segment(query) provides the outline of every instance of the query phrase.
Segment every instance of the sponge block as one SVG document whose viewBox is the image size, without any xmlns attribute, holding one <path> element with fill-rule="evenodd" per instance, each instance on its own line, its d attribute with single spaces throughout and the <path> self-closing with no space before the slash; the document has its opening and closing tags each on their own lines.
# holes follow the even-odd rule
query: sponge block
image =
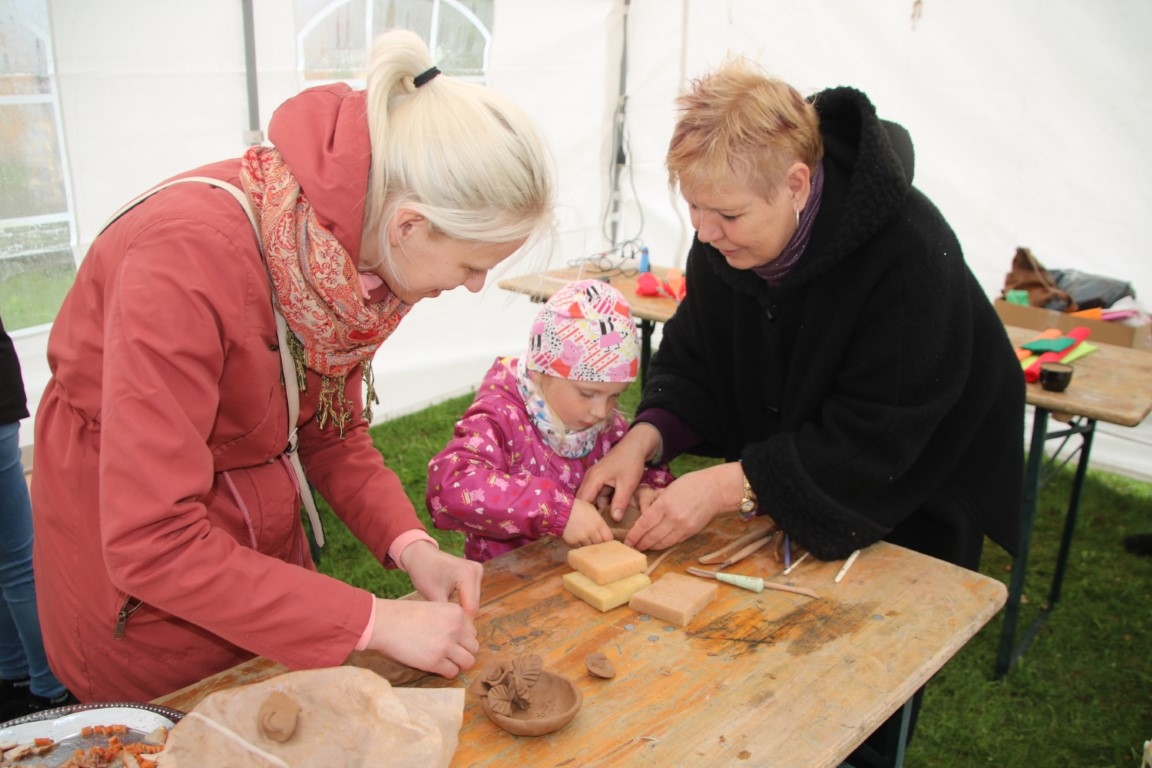
<svg viewBox="0 0 1152 768">
<path fill-rule="evenodd" d="M 565 589 L 594 607 L 604 612 L 628 603 L 633 594 L 651 585 L 651 579 L 645 574 L 641 573 L 632 575 L 606 585 L 598 585 L 582 573 L 573 571 L 564 575 L 562 580 Z"/>
<path fill-rule="evenodd" d="M 647 567 L 647 558 L 643 553 L 633 549 L 616 540 L 601 543 L 570 550 L 567 557 L 568 565 L 599 585 L 604 585 L 645 571 Z"/>
<path fill-rule="evenodd" d="M 677 573 L 667 573 L 650 586 L 636 593 L 630 598 L 629 605 L 633 610 L 682 627 L 687 625 L 701 610 L 717 597 L 718 589 L 716 582 L 704 580 Z"/>
</svg>

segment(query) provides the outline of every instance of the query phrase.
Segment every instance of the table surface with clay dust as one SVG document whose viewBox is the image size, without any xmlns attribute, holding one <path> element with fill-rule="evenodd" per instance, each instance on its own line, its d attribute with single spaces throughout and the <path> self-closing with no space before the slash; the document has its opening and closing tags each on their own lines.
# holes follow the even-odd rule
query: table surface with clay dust
<svg viewBox="0 0 1152 768">
<path fill-rule="evenodd" d="M 546 670 L 572 678 L 583 693 L 583 707 L 568 726 L 540 737 L 514 737 L 487 720 L 477 695 L 467 694 L 462 730 L 452 766 L 578 766 L 690 765 L 697 766 L 835 766 L 950 659 L 1005 604 L 1005 585 L 987 577 L 882 541 L 863 550 L 839 584 L 833 581 L 844 562 L 822 562 L 808 556 L 786 577 L 773 546 L 764 547 L 727 570 L 813 590 L 821 599 L 767 589 L 758 593 L 719 583 L 719 596 L 683 628 L 637 613 L 625 605 L 603 613 L 563 589 L 569 548 L 556 538 L 547 537 L 484 564 L 483 606 L 477 620 L 481 649 L 476 667 L 453 681 L 426 675 L 413 686 L 467 686 L 485 665 L 499 657 L 540 654 Z M 651 574 L 654 581 L 667 572 L 685 573 L 702 555 L 720 549 L 748 531 L 735 515 L 724 515 L 704 531 L 674 547 Z M 259 657 L 155 701 L 186 711 L 211 691 L 265 679 L 284 671 L 284 667 Z M 602 651 L 617 669 L 613 679 L 592 678 L 584 666 L 586 655 Z"/>
</svg>

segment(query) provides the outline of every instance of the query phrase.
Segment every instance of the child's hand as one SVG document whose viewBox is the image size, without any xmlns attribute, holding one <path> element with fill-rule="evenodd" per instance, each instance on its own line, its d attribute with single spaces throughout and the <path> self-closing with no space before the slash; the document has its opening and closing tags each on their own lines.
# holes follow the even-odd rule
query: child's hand
<svg viewBox="0 0 1152 768">
<path fill-rule="evenodd" d="M 562 536 L 564 542 L 573 547 L 580 547 L 612 540 L 613 536 L 610 529 L 595 506 L 587 501 L 575 499 L 568 521 Z"/>
<path fill-rule="evenodd" d="M 659 496 L 661 489 L 657 489 L 645 484 L 641 484 L 637 489 L 633 496 L 632 505 L 636 507 L 642 512 Z"/>
</svg>

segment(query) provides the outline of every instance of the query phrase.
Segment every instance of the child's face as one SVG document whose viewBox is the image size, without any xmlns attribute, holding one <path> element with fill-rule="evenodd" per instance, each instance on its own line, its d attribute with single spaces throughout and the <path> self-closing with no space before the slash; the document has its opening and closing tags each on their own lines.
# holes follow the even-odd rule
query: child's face
<svg viewBox="0 0 1152 768">
<path fill-rule="evenodd" d="M 627 383 L 573 381 L 550 375 L 544 375 L 533 371 L 532 375 L 536 381 L 541 393 L 557 416 L 568 430 L 577 431 L 587 429 L 604 420 L 613 410 L 621 393 L 628 387 Z"/>
</svg>

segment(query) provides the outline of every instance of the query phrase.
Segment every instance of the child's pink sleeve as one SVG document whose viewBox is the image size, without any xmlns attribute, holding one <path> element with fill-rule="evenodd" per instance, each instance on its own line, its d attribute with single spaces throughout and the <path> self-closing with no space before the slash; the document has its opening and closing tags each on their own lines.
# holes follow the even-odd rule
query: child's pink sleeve
<svg viewBox="0 0 1152 768">
<path fill-rule="evenodd" d="M 571 491 L 544 469 L 522 465 L 525 455 L 531 453 L 527 440 L 533 427 L 513 409 L 475 402 L 456 425 L 453 438 L 429 463 L 426 506 L 437 528 L 459 531 L 494 539 L 538 538 L 546 534 L 561 535 L 567 523 L 574 497 Z"/>
</svg>

